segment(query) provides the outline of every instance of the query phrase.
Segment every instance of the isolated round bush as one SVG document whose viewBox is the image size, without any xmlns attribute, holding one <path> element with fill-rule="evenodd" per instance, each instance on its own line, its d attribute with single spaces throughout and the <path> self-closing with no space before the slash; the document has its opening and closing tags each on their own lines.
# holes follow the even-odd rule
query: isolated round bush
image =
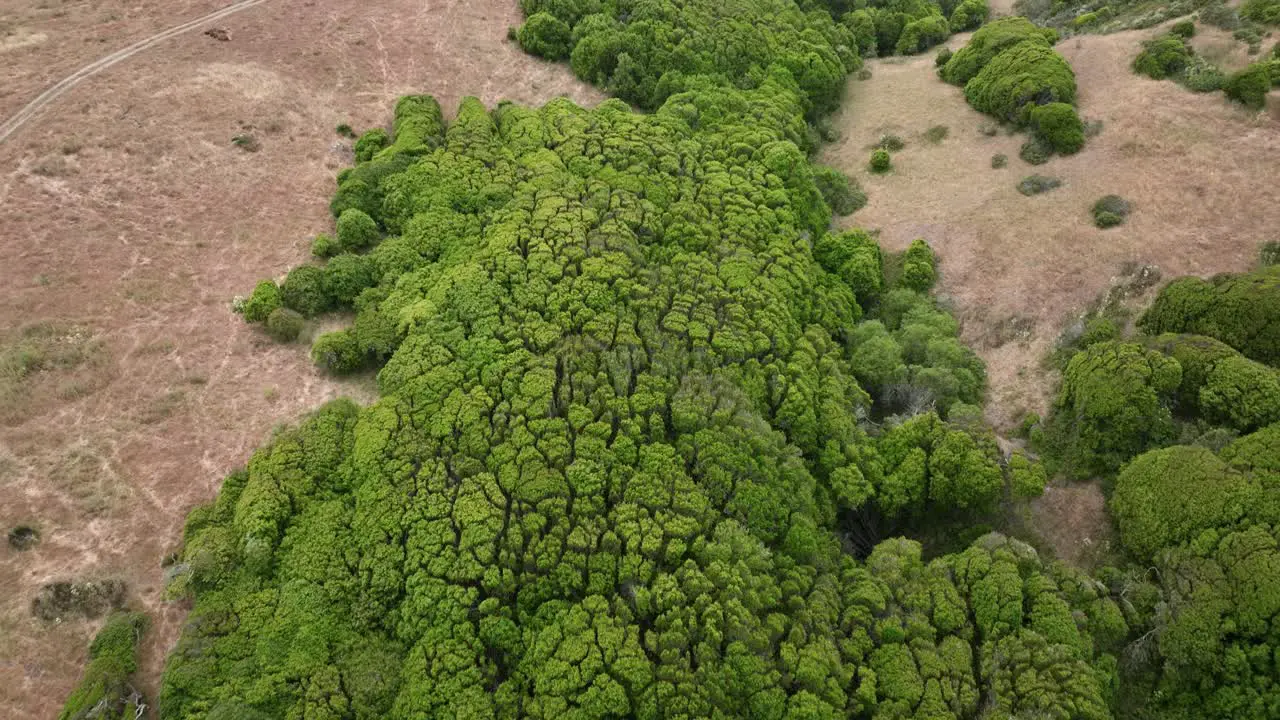
<svg viewBox="0 0 1280 720">
<path fill-rule="evenodd" d="M 1095 225 L 1099 228 L 1109 228 L 1122 224 L 1130 212 L 1130 202 L 1117 195 L 1107 195 L 1096 201 L 1092 209 L 1092 213 Z"/>
<path fill-rule="evenodd" d="M 264 280 L 257 285 L 251 295 L 241 304 L 240 311 L 246 321 L 252 323 L 265 321 L 272 311 L 281 306 L 282 300 L 281 290 L 274 281 Z"/>
<path fill-rule="evenodd" d="M 291 342 L 297 339 L 305 326 L 305 320 L 301 314 L 288 308 L 277 308 L 268 317 L 266 323 L 266 330 L 272 337 L 281 342 Z"/>
<path fill-rule="evenodd" d="M 1028 40 L 1007 49 L 994 57 L 964 88 L 967 101 L 976 109 L 1007 121 L 1023 124 L 1028 120 L 1023 107 L 1053 102 L 1074 103 L 1076 94 L 1076 84 L 1073 70 L 1066 60 L 1052 48 L 1041 42 Z"/>
<path fill-rule="evenodd" d="M 28 525 L 19 525 L 9 530 L 7 537 L 9 545 L 14 549 L 20 551 L 24 551 L 33 547 L 39 542 L 40 536 L 37 529 Z"/>
<path fill-rule="evenodd" d="M 891 157 L 888 151 L 881 149 L 877 149 L 872 153 L 869 165 L 871 171 L 875 173 L 883 173 L 888 172 L 891 168 Z"/>
<path fill-rule="evenodd" d="M 303 265 L 290 271 L 280 289 L 280 296 L 283 305 L 296 311 L 307 317 L 313 316 L 328 310 L 330 306 L 329 297 L 324 288 L 324 271 L 319 266 Z"/>
<path fill-rule="evenodd" d="M 1084 127 L 1074 107 L 1068 104 L 1059 102 L 1038 106 L 1032 109 L 1030 119 L 1032 128 L 1037 135 L 1056 152 L 1063 154 L 1074 154 L 1084 145 Z"/>
<path fill-rule="evenodd" d="M 1196 32 L 1195 24 L 1193 20 L 1185 20 L 1174 24 L 1170 29 L 1170 34 L 1184 38 L 1191 38 L 1195 36 Z"/>
<path fill-rule="evenodd" d="M 376 222 L 366 213 L 360 209 L 352 208 L 344 211 L 337 220 L 337 234 L 338 242 L 342 249 L 351 252 L 363 250 L 375 244 L 379 237 L 379 230 Z"/>
<path fill-rule="evenodd" d="M 1143 44 L 1143 49 L 1135 58 L 1132 65 L 1134 71 L 1157 80 L 1166 78 L 1181 72 L 1189 65 L 1192 55 L 1192 51 L 1183 38 L 1172 34 L 1159 37 Z"/>
<path fill-rule="evenodd" d="M 1190 62 L 1180 75 L 1179 82 L 1189 89 L 1195 92 L 1212 92 L 1222 89 L 1226 81 L 1226 77 L 1222 70 L 1200 56 L 1193 56 Z"/>
<path fill-rule="evenodd" d="M 572 47 L 572 32 L 568 24 L 547 12 L 539 12 L 530 16 L 517 32 L 517 38 L 522 49 L 532 54 L 552 60 L 562 60 L 569 57 Z"/>
<path fill-rule="evenodd" d="M 1007 166 L 1008 158 L 1006 154 L 994 154 L 991 159 L 991 167 L 994 169 L 1000 169 Z"/>
<path fill-rule="evenodd" d="M 1052 190 L 1060 186 L 1062 183 L 1060 179 L 1036 174 L 1029 176 L 1020 181 L 1017 186 L 1017 190 L 1022 194 L 1026 196 L 1031 196 L 1041 194 Z"/>
</svg>

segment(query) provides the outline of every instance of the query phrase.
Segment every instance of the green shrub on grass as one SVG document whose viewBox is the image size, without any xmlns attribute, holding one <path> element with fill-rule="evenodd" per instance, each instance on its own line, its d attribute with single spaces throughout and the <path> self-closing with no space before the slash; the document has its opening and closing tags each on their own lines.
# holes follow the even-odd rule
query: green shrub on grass
<svg viewBox="0 0 1280 720">
<path fill-rule="evenodd" d="M 1029 165 L 1036 166 L 1047 163 L 1052 155 L 1052 149 L 1045 141 L 1038 137 L 1034 137 L 1020 146 L 1019 157 Z"/>
<path fill-rule="evenodd" d="M 368 214 L 361 210 L 353 208 L 343 212 L 337 222 L 337 240 L 342 249 L 349 252 L 357 252 L 368 248 L 376 243 L 380 235 L 377 224 Z"/>
<path fill-rule="evenodd" d="M 1005 50 L 985 65 L 980 73 L 965 85 L 965 97 L 975 109 L 1021 125 L 1027 123 L 1030 107 L 1056 102 L 1071 104 L 1075 101 L 1076 87 L 1074 72 L 1062 56 L 1042 42 L 1028 40 Z"/>
<path fill-rule="evenodd" d="M 1260 109 L 1266 106 L 1266 97 L 1272 86 L 1271 72 L 1268 63 L 1255 63 L 1228 77 L 1224 85 L 1225 94 L 1230 98 L 1252 109 Z"/>
<path fill-rule="evenodd" d="M 926 294 L 933 286 L 936 280 L 936 259 L 929 244 L 922 238 L 916 238 L 910 245 L 903 255 L 902 273 L 899 280 L 899 285 Z"/>
<path fill-rule="evenodd" d="M 1280 0 L 1245 0 L 1240 7 L 1239 14 L 1243 17 L 1258 23 L 1269 25 L 1280 25 Z"/>
<path fill-rule="evenodd" d="M 282 302 L 281 288 L 273 281 L 265 280 L 257 284 L 251 295 L 240 305 L 239 310 L 246 322 L 254 323 L 264 322 L 273 311 L 281 306 Z"/>
<path fill-rule="evenodd" d="M 874 147 L 891 152 L 896 152 L 901 150 L 905 147 L 905 143 L 900 136 L 893 134 L 884 134 L 877 142 Z"/>
<path fill-rule="evenodd" d="M 949 83 L 963 86 L 978 75 L 991 61 L 1005 50 L 1024 42 L 1033 42 L 1049 49 L 1057 40 L 1057 33 L 1051 29 L 1038 27 L 1024 17 L 1011 17 L 996 20 L 977 30 L 966 46 L 955 52 L 942 71 L 942 78 Z"/>
<path fill-rule="evenodd" d="M 305 326 L 305 320 L 301 314 L 293 310 L 284 307 L 275 309 L 268 317 L 266 323 L 266 330 L 272 337 L 281 342 L 292 342 L 298 338 Z"/>
<path fill-rule="evenodd" d="M 572 30 L 566 22 L 547 12 L 538 12 L 529 16 L 524 24 L 517 30 L 517 39 L 522 49 L 529 53 L 551 60 L 562 60 L 568 58 L 573 47 Z"/>
<path fill-rule="evenodd" d="M 1226 76 L 1219 68 L 1200 56 L 1193 56 L 1187 66 L 1177 79 L 1180 84 L 1195 92 L 1212 92 L 1222 89 L 1226 81 Z"/>
<path fill-rule="evenodd" d="M 902 55 L 917 54 L 944 41 L 950 36 L 951 30 L 946 18 L 936 15 L 931 15 L 908 22 L 905 26 L 895 45 L 895 53 Z"/>
<path fill-rule="evenodd" d="M 953 54 L 952 49 L 944 47 L 936 54 L 934 61 L 935 67 L 940 68 L 946 64 L 951 58 Z"/>
<path fill-rule="evenodd" d="M 1092 208 L 1092 214 L 1096 227 L 1103 229 L 1112 227 L 1122 224 L 1130 213 L 1131 207 L 1128 201 L 1117 195 L 1107 195 L 1096 201 Z"/>
<path fill-rule="evenodd" d="M 131 677 L 138 667 L 138 649 L 141 638 L 150 623 L 145 614 L 133 612 L 117 612 L 109 617 L 106 623 L 94 638 L 89 650 L 89 662 L 83 677 L 66 702 L 57 720 L 131 720 L 140 716 L 145 704 L 141 695 L 131 683 Z"/>
<path fill-rule="evenodd" d="M 1192 20 L 1185 20 L 1175 23 L 1170 29 L 1170 34 L 1176 36 L 1186 39 L 1194 37 L 1196 33 L 1195 22 Z"/>
<path fill-rule="evenodd" d="M 1192 51 L 1183 38 L 1169 34 L 1143 43 L 1143 49 L 1134 59 L 1132 67 L 1135 72 L 1159 80 L 1178 74 L 1185 70 L 1191 61 Z"/>
<path fill-rule="evenodd" d="M 888 172 L 892 166 L 890 153 L 882 149 L 876 149 L 872 154 L 869 163 L 869 168 L 873 173 L 882 174 Z"/>
<path fill-rule="evenodd" d="M 990 10 L 986 0 L 963 0 L 953 10 L 949 20 L 950 27 L 953 32 L 961 32 L 976 29 L 989 18 Z"/>
<path fill-rule="evenodd" d="M 1237 11 L 1220 0 L 1218 0 L 1207 5 L 1199 11 L 1198 16 L 1200 22 L 1220 29 L 1233 30 L 1239 27 L 1240 21 Z"/>
<path fill-rule="evenodd" d="M 341 247 L 335 238 L 331 235 L 327 233 L 320 233 L 312 240 L 311 251 L 313 256 L 321 259 L 325 259 L 337 254 L 341 251 Z"/>
<path fill-rule="evenodd" d="M 334 374 L 345 374 L 362 369 L 368 359 L 354 333 L 347 329 L 322 334 L 314 343 L 312 349 L 312 357 L 314 362 L 323 369 Z"/>
<path fill-rule="evenodd" d="M 1074 107 L 1065 103 L 1058 102 L 1037 106 L 1031 110 L 1030 123 L 1035 134 L 1056 152 L 1063 154 L 1072 154 L 1080 150 L 1085 142 L 1084 126 Z"/>
<path fill-rule="evenodd" d="M 1032 196 L 1048 192 L 1058 187 L 1062 184 L 1060 179 L 1036 174 L 1026 177 L 1018 183 L 1017 188 L 1019 192 L 1025 196 Z"/>
<path fill-rule="evenodd" d="M 1008 161 L 1008 157 L 1004 154 L 994 154 L 991 159 L 991 167 L 994 169 L 1006 168 Z"/>
<path fill-rule="evenodd" d="M 325 288 L 324 271 L 321 267 L 305 265 L 294 268 L 289 272 L 280 288 L 281 304 L 300 313 L 306 317 L 311 317 L 329 310 L 331 306 L 329 296 Z"/>
<path fill-rule="evenodd" d="M 849 215 L 865 206 L 867 202 L 867 196 L 856 181 L 850 179 L 843 173 L 831 167 L 816 165 L 813 170 L 813 175 L 815 184 L 830 208 L 838 215 L 845 216 Z"/>
</svg>

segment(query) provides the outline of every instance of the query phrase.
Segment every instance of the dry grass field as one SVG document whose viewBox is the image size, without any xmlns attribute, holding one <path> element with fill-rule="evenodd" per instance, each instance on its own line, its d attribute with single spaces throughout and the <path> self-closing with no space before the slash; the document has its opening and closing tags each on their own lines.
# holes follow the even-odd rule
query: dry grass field
<svg viewBox="0 0 1280 720">
<path fill-rule="evenodd" d="M 386 123 L 396 96 L 411 92 L 433 92 L 451 112 L 462 95 L 540 103 L 562 94 L 592 105 L 601 95 L 573 79 L 567 68 L 529 58 L 505 39 L 507 26 L 519 22 L 519 8 L 506 0 L 379 3 L 376 12 L 353 0 L 270 0 L 212 24 L 228 33 L 226 42 L 203 34 L 204 27 L 158 44 L 88 79 L 55 101 L 0 145 L 0 493 L 0 529 L 29 522 L 41 531 L 41 543 L 25 553 L 0 545 L 0 705 L 13 720 L 51 719 L 80 673 L 95 621 L 70 620 L 50 626 L 31 617 L 30 602 L 42 583 L 67 579 L 122 579 L 129 584 L 130 601 L 150 612 L 156 624 L 145 649 L 143 679 L 152 698 L 165 651 L 177 636 L 185 608 L 162 603 L 162 559 L 177 548 L 183 519 L 192 506 L 212 498 L 223 475 L 241 464 L 274 428 L 340 394 L 371 397 L 370 377 L 338 384 L 313 370 L 304 345 L 279 346 L 243 324 L 230 310 L 231 298 L 307 259 L 310 236 L 331 227 L 327 207 L 336 171 L 350 163 L 349 143 L 333 131 L 340 122 L 360 128 Z M 6 119 L 49 86 L 102 56 L 227 4 L 207 1 L 46 2 L 24 9 L 0 9 L 0 120 Z M 248 153 L 230 142 L 238 134 L 253 135 L 261 149 Z"/>
</svg>

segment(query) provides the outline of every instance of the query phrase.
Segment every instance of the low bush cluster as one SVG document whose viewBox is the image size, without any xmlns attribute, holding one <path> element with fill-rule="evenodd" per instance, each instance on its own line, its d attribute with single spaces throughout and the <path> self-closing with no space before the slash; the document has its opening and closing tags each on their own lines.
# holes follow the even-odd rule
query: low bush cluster
<svg viewBox="0 0 1280 720">
<path fill-rule="evenodd" d="M 1107 195 L 1096 201 L 1092 208 L 1092 214 L 1095 226 L 1101 229 L 1105 229 L 1122 224 L 1128 216 L 1132 208 L 1128 201 L 1117 195 Z"/>
<path fill-rule="evenodd" d="M 132 676 L 138 667 L 138 652 L 140 641 L 149 624 L 147 616 L 136 612 L 119 612 L 111 615 L 93 640 L 89 650 L 89 661 L 83 677 L 68 698 L 57 720 L 133 720 L 141 716 L 147 706 L 142 695 L 132 683 Z"/>
<path fill-rule="evenodd" d="M 1026 196 L 1032 196 L 1048 192 L 1062 185 L 1061 179 L 1035 174 L 1024 178 L 1017 184 L 1017 190 L 1022 194 Z"/>
</svg>

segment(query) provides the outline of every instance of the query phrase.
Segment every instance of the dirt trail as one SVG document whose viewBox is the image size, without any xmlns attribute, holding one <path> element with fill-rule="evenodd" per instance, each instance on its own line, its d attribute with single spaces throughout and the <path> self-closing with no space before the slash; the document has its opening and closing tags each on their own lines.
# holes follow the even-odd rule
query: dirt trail
<svg viewBox="0 0 1280 720">
<path fill-rule="evenodd" d="M 850 82 L 847 99 L 835 122 L 843 138 L 825 149 L 822 160 L 857 177 L 871 197 L 868 206 L 843 223 L 881 229 L 883 243 L 898 250 L 917 237 L 929 239 L 942 259 L 940 292 L 954 303 L 967 341 L 985 358 L 990 375 L 988 418 L 1007 429 L 1026 411 L 1044 411 L 1055 381 L 1040 363 L 1063 328 L 1112 282 L 1125 262 L 1154 263 L 1168 276 L 1242 270 L 1250 266 L 1262 241 L 1280 239 L 1280 206 L 1263 196 L 1280 164 L 1280 123 L 1274 115 L 1249 112 L 1226 101 L 1222 94 L 1196 95 L 1172 82 L 1159 82 L 1135 76 L 1128 67 L 1142 40 L 1160 31 L 1154 30 L 1072 38 L 1058 45 L 1077 73 L 1080 115 L 1104 125 L 1080 153 L 1033 168 L 1017 158 L 1025 134 L 985 136 L 979 129 L 990 120 L 967 106 L 962 91 L 936 78 L 932 56 L 871 62 L 872 79 Z M 1095 199 L 1112 192 L 1130 199 L 1136 208 L 1127 224 L 1104 232 L 1093 227 L 1089 210 Z M 894 172 L 882 177 L 865 171 L 870 146 L 884 133 L 895 133 L 907 140 L 907 148 L 894 155 Z M 1061 178 L 1064 186 L 1043 195 L 1025 198 L 1014 189 L 1020 178 L 1035 173 Z M 934 125 L 947 125 L 950 133 L 941 144 L 930 144 L 921 134 Z M 1011 321 L 1034 328 L 1021 338 L 1010 338 Z M 1009 157 L 1006 169 L 991 168 L 995 153 Z M 950 44 L 960 48 L 968 37 L 958 35 Z"/>
<path fill-rule="evenodd" d="M 264 0 L 243 0 L 222 9 L 156 34 L 113 53 L 83 67 L 51 87 L 17 113 L 0 125 L 0 144 L 43 108 L 68 90 L 90 77 L 154 45 L 254 6 L 261 4 Z"/>
<path fill-rule="evenodd" d="M 558 65 L 529 58 L 506 39 L 506 28 L 520 21 L 519 7 L 509 0 L 387 0 L 374 11 L 358 0 L 272 0 L 213 22 L 231 37 L 225 43 L 195 32 L 158 44 L 71 87 L 0 148 L 0 353 L 21 328 L 51 323 L 81 328 L 95 348 L 83 369 L 39 372 L 25 379 L 26 400 L 12 422 L 0 408 L 0 532 L 29 521 L 41 529 L 41 543 L 26 553 L 0 547 L 0 705 L 13 720 L 52 719 L 80 673 L 96 622 L 70 621 L 49 627 L 31 618 L 29 605 L 39 585 L 50 580 L 84 577 L 122 578 L 129 583 L 133 603 L 148 610 L 156 621 L 145 647 L 143 685 L 152 699 L 162 660 L 183 622 L 184 608 L 162 602 L 162 559 L 177 547 L 186 511 L 213 496 L 224 474 L 243 464 L 274 429 L 339 394 L 370 398 L 370 378 L 338 383 L 314 371 L 303 345 L 274 345 L 229 312 L 230 299 L 308 259 L 309 237 L 333 227 L 327 208 L 337 171 L 351 162 L 350 142 L 334 133 L 339 122 L 361 129 L 388 123 L 395 98 L 407 92 L 432 92 L 451 114 L 463 94 L 474 94 L 491 105 L 503 99 L 538 104 L 564 94 L 591 106 L 602 96 Z M 99 0 L 90 11 L 20 15 L 18 23 L 49 39 L 6 51 L 0 71 L 0 107 L 15 112 L 61 78 L 103 54 L 102 36 L 127 46 L 227 3 L 204 0 Z M 229 142 L 237 134 L 253 134 L 262 149 L 248 153 Z"/>
</svg>

